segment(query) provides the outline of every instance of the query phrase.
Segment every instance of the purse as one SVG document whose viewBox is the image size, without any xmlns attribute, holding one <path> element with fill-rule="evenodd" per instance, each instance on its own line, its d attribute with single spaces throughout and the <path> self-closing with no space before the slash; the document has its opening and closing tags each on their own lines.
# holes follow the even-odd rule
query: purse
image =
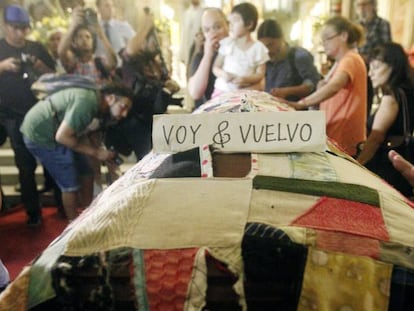
<svg viewBox="0 0 414 311">
<path fill-rule="evenodd" d="M 385 149 L 388 151 L 392 149 L 396 151 L 400 154 L 406 159 L 412 163 L 414 163 L 414 140 L 412 134 L 410 130 L 410 119 L 407 99 L 405 93 L 399 88 L 396 94 L 396 98 L 399 102 L 402 110 L 403 122 L 403 135 L 393 135 L 387 136 L 383 143 L 382 142 L 381 148 Z"/>
</svg>

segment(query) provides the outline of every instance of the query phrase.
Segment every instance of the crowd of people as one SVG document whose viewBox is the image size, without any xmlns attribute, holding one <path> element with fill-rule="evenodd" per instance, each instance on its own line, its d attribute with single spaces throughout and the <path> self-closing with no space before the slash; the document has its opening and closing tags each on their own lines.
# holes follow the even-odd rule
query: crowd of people
<svg viewBox="0 0 414 311">
<path fill-rule="evenodd" d="M 5 128 L 15 154 L 16 165 L 19 171 L 21 197 L 28 216 L 27 225 L 36 226 L 41 225 L 41 207 L 34 174 L 38 160 L 43 166 L 45 172 L 53 182 L 68 220 L 76 219 L 79 208 L 87 206 L 93 198 L 94 188 L 101 182 L 100 169 L 103 162 L 111 171 L 116 170 L 116 153 L 127 155 L 133 152 L 138 161 L 151 149 L 152 114 L 165 112 L 168 105 L 177 103 L 172 96 L 181 88 L 172 78 L 163 57 L 151 9 L 147 8 L 138 24 L 139 31 L 124 21 L 113 19 L 113 0 L 96 0 L 97 12 L 80 6 L 73 7 L 68 30 L 57 29 L 49 34 L 47 46 L 27 39 L 31 25 L 29 12 L 20 5 L 9 5 L 4 10 L 4 38 L 0 40 L 0 124 Z M 233 6 L 228 17 L 220 8 L 202 8 L 200 1 L 192 1 L 185 18 L 186 25 L 200 25 L 191 29 L 191 36 L 183 33 L 180 55 L 187 68 L 187 91 L 197 108 L 206 101 L 225 92 L 238 89 L 253 89 L 267 92 L 298 110 L 320 109 L 326 112 L 326 135 L 337 143 L 346 153 L 386 180 L 407 196 L 412 195 L 412 171 L 399 155 L 389 151 L 389 138 L 411 134 L 414 128 L 413 109 L 414 89 L 407 57 L 401 45 L 392 41 L 390 24 L 376 14 L 376 0 L 354 0 L 358 21 L 335 15 L 325 21 L 320 34 L 321 44 L 327 57 L 332 63 L 329 72 L 323 76 L 317 71 L 312 54 L 303 47 L 293 45 L 285 38 L 282 26 L 274 19 L 267 19 L 259 23 L 259 12 L 253 4 L 245 2 Z M 30 86 L 41 74 L 53 72 L 87 76 L 97 85 L 95 89 L 68 87 L 39 101 Z M 377 98 L 378 108 L 371 112 L 372 98 Z"/>
</svg>

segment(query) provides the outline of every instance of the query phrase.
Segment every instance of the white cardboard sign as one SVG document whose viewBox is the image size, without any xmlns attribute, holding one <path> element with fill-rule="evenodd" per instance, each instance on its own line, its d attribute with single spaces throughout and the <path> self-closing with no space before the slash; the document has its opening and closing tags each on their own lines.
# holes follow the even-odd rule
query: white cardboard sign
<svg viewBox="0 0 414 311">
<path fill-rule="evenodd" d="M 319 152 L 325 150 L 326 140 L 326 131 L 325 114 L 321 111 L 297 111 L 293 112 L 252 112 L 230 113 L 214 113 L 196 114 L 154 115 L 152 138 L 154 151 L 159 153 L 184 151 L 198 146 L 209 145 L 226 152 L 249 152 L 266 153 L 289 152 Z"/>
</svg>

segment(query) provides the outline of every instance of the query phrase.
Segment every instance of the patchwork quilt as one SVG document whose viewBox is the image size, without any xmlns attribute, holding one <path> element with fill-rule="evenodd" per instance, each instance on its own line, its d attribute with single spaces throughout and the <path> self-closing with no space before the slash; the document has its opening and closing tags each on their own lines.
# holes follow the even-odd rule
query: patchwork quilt
<svg viewBox="0 0 414 311">
<path fill-rule="evenodd" d="M 0 296 L 0 310 L 187 310 L 292 310 L 349 311 L 414 310 L 414 205 L 397 191 L 342 152 L 338 146 L 328 140 L 324 152 L 292 153 L 222 153 L 207 145 L 174 154 L 150 153 L 108 188 L 54 241 L 32 262 Z M 240 91 L 224 95 L 202 106 L 194 113 L 218 113 L 260 111 L 289 111 L 287 107 L 265 93 L 250 91 Z"/>
</svg>

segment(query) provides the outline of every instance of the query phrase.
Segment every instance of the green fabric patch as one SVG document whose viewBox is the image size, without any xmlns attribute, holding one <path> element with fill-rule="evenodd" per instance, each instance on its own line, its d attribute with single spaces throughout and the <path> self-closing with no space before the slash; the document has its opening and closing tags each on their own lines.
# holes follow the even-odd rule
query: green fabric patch
<svg viewBox="0 0 414 311">
<path fill-rule="evenodd" d="M 136 292 L 135 292 L 137 303 L 139 307 L 139 310 L 148 311 L 149 309 L 149 304 L 147 295 L 146 290 L 146 284 L 144 256 L 143 251 L 138 249 L 133 249 L 133 264 L 134 268 L 133 279 L 133 283 L 135 287 Z"/>
<path fill-rule="evenodd" d="M 377 191 L 371 188 L 365 186 L 329 181 L 331 182 L 287 178 L 266 176 L 256 176 L 253 181 L 253 186 L 255 189 L 274 190 L 318 196 L 325 196 L 335 198 L 345 199 L 362 203 L 368 204 L 373 206 L 380 207 L 379 195 Z"/>
</svg>

